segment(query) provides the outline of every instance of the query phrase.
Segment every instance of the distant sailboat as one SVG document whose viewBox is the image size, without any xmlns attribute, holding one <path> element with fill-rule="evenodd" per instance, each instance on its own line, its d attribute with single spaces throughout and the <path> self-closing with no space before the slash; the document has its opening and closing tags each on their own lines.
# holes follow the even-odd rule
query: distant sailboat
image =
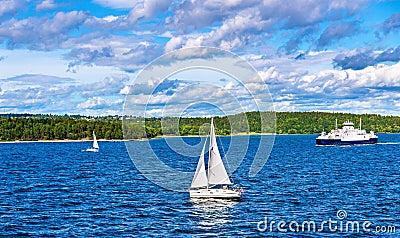
<svg viewBox="0 0 400 238">
<path fill-rule="evenodd" d="M 97 152 L 99 151 L 99 147 L 94 131 L 93 132 L 93 143 L 92 147 L 86 149 L 86 151 L 91 152 Z"/>
<path fill-rule="evenodd" d="M 239 189 L 237 185 L 235 189 L 231 189 L 227 186 L 233 185 L 227 173 L 222 160 L 217 144 L 214 126 L 212 118 L 211 124 L 210 141 L 208 155 L 209 155 L 208 162 L 208 173 L 206 173 L 204 157 L 206 144 L 205 142 L 199 159 L 194 177 L 192 181 L 191 187 L 189 192 L 191 198 L 219 198 L 236 199 L 241 198 L 243 193 L 243 189 Z M 213 188 L 218 186 L 222 188 Z"/>
</svg>

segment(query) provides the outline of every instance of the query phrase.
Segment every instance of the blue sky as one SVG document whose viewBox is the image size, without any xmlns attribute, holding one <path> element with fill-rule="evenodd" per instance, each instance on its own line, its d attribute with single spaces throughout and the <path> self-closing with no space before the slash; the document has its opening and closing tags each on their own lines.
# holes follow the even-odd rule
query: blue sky
<svg viewBox="0 0 400 238">
<path fill-rule="evenodd" d="M 140 70 L 154 59 L 168 52 L 186 47 L 201 46 L 218 47 L 232 52 L 247 60 L 253 65 L 267 85 L 274 101 L 275 111 L 319 111 L 365 113 L 375 113 L 400 116 L 400 1 L 339 0 L 329 1 L 305 0 L 267 0 L 263 1 L 243 0 L 185 1 L 147 0 L 141 1 L 121 0 L 63 1 L 53 0 L 0 0 L 0 113 L 31 113 L 84 114 L 98 115 L 121 114 L 127 88 Z"/>
</svg>

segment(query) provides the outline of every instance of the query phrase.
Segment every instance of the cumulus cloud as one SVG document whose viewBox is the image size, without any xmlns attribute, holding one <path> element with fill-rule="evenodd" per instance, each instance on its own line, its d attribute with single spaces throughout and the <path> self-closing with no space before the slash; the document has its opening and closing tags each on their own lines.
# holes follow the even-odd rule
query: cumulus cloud
<svg viewBox="0 0 400 238">
<path fill-rule="evenodd" d="M 318 49 L 322 49 L 327 46 L 331 45 L 332 43 L 344 38 L 352 36 L 360 32 L 360 28 L 359 23 L 358 21 L 353 21 L 351 22 L 343 22 L 336 24 L 330 26 L 326 28 L 319 38 L 317 42 L 317 47 Z"/>
<path fill-rule="evenodd" d="M 68 57 L 75 58 L 79 59 L 86 62 L 91 62 L 99 58 L 108 58 L 113 57 L 113 53 L 111 47 L 103 47 L 102 49 L 98 50 L 96 49 L 92 50 L 88 48 L 86 48 L 72 49 L 70 53 L 69 52 Z"/>
<path fill-rule="evenodd" d="M 63 103 L 67 101 L 71 105 L 71 98 L 75 91 L 75 85 L 74 87 L 75 80 L 68 78 L 62 78 L 46 75 L 21 75 L 10 78 L 2 79 L 2 91 L 0 94 L 0 108 L 14 109 L 18 112 L 24 111 L 26 109 L 36 112 L 44 112 L 49 113 L 61 108 L 69 109 L 70 106 L 65 106 Z"/>
<path fill-rule="evenodd" d="M 98 29 L 103 30 L 115 31 L 126 30 L 131 30 L 134 28 L 140 28 L 138 22 L 144 22 L 150 19 L 154 22 L 155 21 L 161 22 L 161 19 L 153 18 L 158 14 L 162 12 L 166 12 L 171 4 L 171 2 L 167 0 L 149 0 L 131 1 L 119 0 L 115 1 L 101 0 L 96 0 L 95 2 L 103 6 L 109 7 L 117 9 L 130 9 L 129 13 L 122 15 L 116 16 L 110 15 L 100 18 L 95 17 L 91 17 L 86 23 L 87 26 Z M 146 31 L 150 26 L 148 23 L 146 26 Z M 152 28 L 157 29 L 154 25 Z"/>
<path fill-rule="evenodd" d="M 111 0 L 113 1 L 107 0 L 94 0 L 92 1 L 102 6 L 107 7 L 118 9 L 129 9 L 135 6 L 135 1 L 127 0 Z"/>
<path fill-rule="evenodd" d="M 43 86 L 48 85 L 63 84 L 67 83 L 71 84 L 72 83 L 76 83 L 76 80 L 71 78 L 65 78 L 48 75 L 28 74 L 22 74 L 24 75 L 20 75 L 8 78 L 2 79 L 3 84 L 4 83 L 15 83 L 23 85 L 39 85 Z"/>
<path fill-rule="evenodd" d="M 7 18 L 15 15 L 22 6 L 24 6 L 25 2 L 26 1 L 20 0 L 5 0 L 1 2 L 0 7 L 0 21 Z"/>
<path fill-rule="evenodd" d="M 238 50 L 246 46 L 260 44 L 267 38 L 275 37 L 278 25 L 280 30 L 297 31 L 293 29 L 299 29 L 293 36 L 290 32 L 289 40 L 281 47 L 286 53 L 291 53 L 298 49 L 298 46 L 305 42 L 312 43 L 318 30 L 318 24 L 327 21 L 333 21 L 351 16 L 360 9 L 365 0 L 348 2 L 338 1 L 313 1 L 297 0 L 288 2 L 284 1 L 242 1 L 185 1 L 178 5 L 174 15 L 166 20 L 167 29 L 173 29 L 174 35 L 164 48 L 167 51 L 181 47 L 200 46 L 215 46 L 230 50 Z M 356 25 L 351 23 L 329 27 L 317 43 L 322 47 L 330 44 L 329 36 L 333 36 L 333 40 L 340 39 L 355 33 Z M 201 29 L 202 33 L 197 32 Z"/>
<path fill-rule="evenodd" d="M 120 94 L 129 95 L 133 96 L 138 103 L 141 99 L 146 100 L 146 97 L 149 97 L 149 95 L 153 95 L 153 100 L 162 98 L 167 98 L 172 95 L 177 91 L 189 85 L 187 81 L 181 80 L 176 80 L 178 79 L 173 80 L 165 79 L 161 81 L 159 79 L 151 78 L 145 83 L 136 83 L 133 85 L 128 85 L 121 89 Z M 165 101 L 164 99 L 160 101 Z M 146 103 L 146 101 L 142 103 Z"/>
<path fill-rule="evenodd" d="M 215 78 L 203 71 L 197 71 L 195 70 L 190 73 L 205 75 L 205 78 L 201 77 L 198 79 L 189 79 L 185 80 L 179 79 L 172 80 L 166 79 L 162 81 L 155 79 L 150 79 L 146 82 L 133 84 L 130 88 L 126 87 L 120 92 L 127 95 L 127 101 L 125 104 L 125 110 L 129 110 L 128 114 L 139 115 L 144 111 L 159 112 L 161 111 L 163 116 L 172 116 L 183 115 L 188 116 L 211 115 L 221 115 L 221 112 L 228 114 L 233 114 L 248 110 L 253 111 L 261 108 L 266 109 L 265 104 L 271 102 L 264 100 L 269 96 L 260 94 L 266 92 L 264 82 L 259 80 L 258 81 L 249 79 L 242 83 L 232 79 L 233 78 L 220 80 L 218 76 Z M 250 94 L 249 90 L 255 94 Z M 214 78 L 215 81 L 209 80 Z"/>
<path fill-rule="evenodd" d="M 220 1 L 222 0 L 214 1 L 210 0 L 204 1 L 197 1 L 192 0 L 188 1 L 183 1 L 177 8 L 174 15 L 167 19 L 167 23 L 172 29 L 180 31 L 182 33 L 187 33 L 191 31 L 212 25 L 213 23 L 221 21 L 230 17 L 234 16 L 237 11 L 241 9 L 245 9 L 252 5 L 256 4 L 257 1 L 252 0 L 248 1 L 239 0 L 237 1 Z"/>
<path fill-rule="evenodd" d="M 214 46 L 229 50 L 236 49 L 248 44 L 250 42 L 255 38 L 262 37 L 262 35 L 255 34 L 260 32 L 271 22 L 262 20 L 257 9 L 248 9 L 241 11 L 236 15 L 223 21 L 222 25 L 209 32 L 202 34 L 187 35 L 186 37 L 177 36 L 179 37 L 172 37 L 170 41 L 166 45 L 165 50 L 168 51 L 181 47 L 208 46 Z"/>
<path fill-rule="evenodd" d="M 351 69 L 358 70 L 381 63 L 388 62 L 396 62 L 400 61 L 400 45 L 396 48 L 391 48 L 384 51 L 375 51 L 370 47 L 357 49 L 353 51 L 350 51 L 346 54 L 338 54 L 333 60 L 334 65 L 336 68 L 347 69 Z"/>
<path fill-rule="evenodd" d="M 170 94 L 166 94 L 161 92 L 155 92 L 150 95 L 141 94 L 137 95 L 129 95 L 127 98 L 127 103 L 125 104 L 134 114 L 142 113 L 142 111 L 133 110 L 135 105 L 145 105 L 146 111 L 162 111 L 163 116 L 177 116 L 182 115 L 186 116 L 213 115 L 221 115 L 221 112 L 228 114 L 233 114 L 241 112 L 245 106 L 250 110 L 256 110 L 254 103 L 251 105 L 244 100 L 239 98 L 237 94 L 237 90 L 233 88 L 228 89 L 223 87 L 216 87 L 215 85 L 205 84 L 191 84 L 184 87 L 180 87 L 172 90 Z"/>
<path fill-rule="evenodd" d="M 138 1 L 136 4 L 129 13 L 128 16 L 127 20 L 134 23 L 135 22 L 142 17 L 150 18 L 151 17 L 155 16 L 157 13 L 162 12 L 167 10 L 170 4 L 170 0 L 146 0 L 142 1 Z"/>
<path fill-rule="evenodd" d="M 39 11 L 44 11 L 54 9 L 58 7 L 58 6 L 55 2 L 54 4 L 54 0 L 43 0 L 41 3 L 36 6 L 36 10 Z"/>
<path fill-rule="evenodd" d="M 125 86 L 129 78 L 125 75 L 115 75 L 90 84 L 80 85 L 76 79 L 68 78 L 63 78 L 47 75 L 22 75 L 14 77 L 1 79 L 2 85 L 0 96 L 0 108 L 5 108 L 9 110 L 15 109 L 20 112 L 26 109 L 29 109 L 34 112 L 41 113 L 60 112 L 60 107 L 66 113 L 78 113 L 83 112 L 82 109 L 88 109 L 99 110 L 103 109 L 112 110 L 122 109 L 123 97 L 119 93 Z M 90 113 L 98 114 L 100 112 L 90 111 Z"/>
<path fill-rule="evenodd" d="M 180 36 L 174 37 L 172 36 L 168 42 L 166 44 L 164 48 L 166 52 L 172 51 L 173 50 L 178 49 L 182 47 L 184 43 L 184 39 Z"/>
<path fill-rule="evenodd" d="M 294 34 L 289 41 L 287 41 L 284 45 L 279 48 L 282 49 L 287 53 L 289 54 L 294 52 L 298 50 L 300 45 L 305 41 L 312 41 L 313 39 L 313 35 L 319 30 L 319 26 L 305 26 L 307 27 L 303 27 Z"/>
<path fill-rule="evenodd" d="M 19 20 L 17 19 L 11 19 L 0 25 L 0 41 L 6 41 L 9 48 L 13 48 L 23 46 L 34 49 L 47 50 L 59 48 L 61 43 L 65 41 L 69 38 L 68 34 L 73 30 L 77 30 L 82 25 L 89 15 L 81 11 L 72 11 L 67 13 L 61 12 L 57 13 L 53 18 L 45 18 L 47 17 L 36 18 L 32 17 Z"/>
<path fill-rule="evenodd" d="M 192 30 L 210 26 L 217 22 L 234 17 L 236 13 L 243 10 L 256 9 L 261 12 L 261 19 L 264 21 L 270 21 L 274 23 L 280 22 L 289 28 L 301 26 L 312 25 L 327 20 L 334 20 L 349 16 L 355 13 L 366 1 L 364 0 L 350 1 L 343 1 L 339 0 L 329 1 L 306 0 L 284 1 L 273 0 L 267 1 L 242 0 L 232 1 L 183 1 L 177 8 L 173 17 L 166 22 L 173 25 L 185 33 Z"/>
<path fill-rule="evenodd" d="M 65 54 L 65 59 L 70 61 L 67 71 L 72 72 L 77 72 L 80 65 L 88 65 L 109 66 L 116 67 L 127 72 L 133 72 L 141 68 L 155 58 L 160 56 L 163 52 L 162 46 L 158 44 L 141 40 L 136 37 L 113 36 L 109 34 L 93 33 L 81 37 L 70 39 L 63 43 L 64 47 L 72 48 L 69 53 Z"/>
<path fill-rule="evenodd" d="M 118 108 L 118 109 L 122 107 L 123 100 L 122 99 L 114 100 L 108 100 L 101 97 L 93 97 L 86 100 L 87 101 L 78 104 L 77 107 L 77 108 L 82 109 L 103 109 L 101 110 L 109 109 Z"/>
<path fill-rule="evenodd" d="M 114 75 L 110 77 L 107 77 L 99 81 L 92 83 L 83 85 L 78 89 L 77 89 L 83 97 L 105 96 L 114 96 L 119 95 L 119 93 L 125 86 L 128 82 L 130 78 L 126 75 L 122 74 L 120 75 Z"/>
<path fill-rule="evenodd" d="M 72 49 L 66 56 L 66 58 L 69 58 L 74 60 L 75 61 L 69 63 L 67 71 L 76 73 L 76 66 L 82 64 L 90 65 L 94 63 L 101 63 L 98 61 L 103 61 L 108 59 L 114 57 L 111 47 L 104 47 L 101 49 L 94 49 L 86 48 Z"/>
<path fill-rule="evenodd" d="M 379 64 L 375 66 L 370 66 L 361 70 L 354 70 L 350 69 L 344 70 L 336 69 L 318 71 L 314 73 L 296 74 L 286 72 L 285 68 L 279 66 L 267 68 L 259 73 L 266 81 L 274 99 L 274 105 L 277 111 L 308 111 L 312 110 L 331 111 L 338 111 L 360 113 L 387 113 L 388 108 L 393 112 L 400 109 L 395 103 L 399 100 L 400 96 L 399 91 L 400 79 L 398 76 L 400 72 L 400 63 L 390 65 Z M 297 63 L 291 63 L 288 58 L 285 64 L 289 64 L 293 72 L 298 71 L 298 68 L 307 65 L 314 66 L 311 64 L 313 56 L 308 56 L 301 64 Z M 370 105 L 374 105 L 373 109 Z"/>
<path fill-rule="evenodd" d="M 392 15 L 387 19 L 383 22 L 381 26 L 383 33 L 387 34 L 392 31 L 398 31 L 400 28 L 400 12 L 397 12 Z"/>
</svg>

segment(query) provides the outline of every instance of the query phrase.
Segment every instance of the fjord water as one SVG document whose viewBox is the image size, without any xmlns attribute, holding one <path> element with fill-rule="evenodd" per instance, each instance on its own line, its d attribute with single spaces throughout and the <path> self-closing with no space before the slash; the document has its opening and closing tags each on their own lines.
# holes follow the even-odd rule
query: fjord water
<svg viewBox="0 0 400 238">
<path fill-rule="evenodd" d="M 276 221 L 294 222 L 313 221 L 318 224 L 329 219 L 339 222 L 347 220 L 372 223 L 371 228 L 378 226 L 396 226 L 396 233 L 386 233 L 382 235 L 396 237 L 400 229 L 400 159 L 398 155 L 400 147 L 400 135 L 379 135 L 379 144 L 362 146 L 324 147 L 314 145 L 316 135 L 277 136 L 271 155 L 261 172 L 255 177 L 248 177 L 248 171 L 256 150 L 258 136 L 251 136 L 249 150 L 239 169 L 234 174 L 234 179 L 245 188 L 245 199 L 241 201 L 213 201 L 205 202 L 190 200 L 188 193 L 169 191 L 150 182 L 137 170 L 130 159 L 123 142 L 100 142 L 100 153 L 80 152 L 90 146 L 90 142 L 50 143 L 0 143 L 0 235 L 7 236 L 27 235 L 34 236 L 206 236 L 213 235 L 255 237 L 263 235 L 270 236 L 303 236 L 308 237 L 353 236 L 366 237 L 377 233 L 330 231 L 326 225 L 322 231 L 280 232 L 276 224 L 261 232 L 265 222 Z M 180 169 L 194 172 L 198 158 L 181 157 L 168 149 L 163 139 L 150 140 L 153 148 L 163 155 L 163 162 Z M 345 211 L 347 216 L 342 221 L 337 216 L 339 210 Z M 229 146 L 229 137 L 220 137 L 224 147 Z M 184 138 L 189 143 L 198 143 L 199 137 Z"/>
</svg>

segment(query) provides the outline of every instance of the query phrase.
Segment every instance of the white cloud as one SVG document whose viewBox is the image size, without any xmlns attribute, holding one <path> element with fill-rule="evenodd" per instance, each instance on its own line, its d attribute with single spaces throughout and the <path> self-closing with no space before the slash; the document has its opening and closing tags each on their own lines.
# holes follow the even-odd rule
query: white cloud
<svg viewBox="0 0 400 238">
<path fill-rule="evenodd" d="M 140 40 L 136 37 L 128 36 L 113 36 L 108 34 L 92 33 L 79 38 L 72 38 L 65 42 L 64 41 L 63 47 L 73 49 L 65 55 L 66 59 L 71 61 L 70 67 L 72 71 L 82 65 L 88 65 L 109 66 L 129 72 L 133 72 L 139 70 L 152 60 L 160 56 L 163 52 L 162 46 L 148 41 Z"/>
<path fill-rule="evenodd" d="M 119 17 L 110 15 L 108 16 L 102 18 L 102 19 L 107 22 L 109 22 L 107 23 L 113 22 L 119 19 Z"/>
<path fill-rule="evenodd" d="M 19 20 L 14 18 L 4 22 L 0 26 L 0 41 L 7 41 L 7 45 L 11 48 L 20 47 L 27 47 L 33 49 L 48 50 L 60 48 L 60 44 L 68 39 L 70 31 L 77 29 L 81 26 L 88 17 L 88 14 L 81 11 L 72 11 L 70 12 L 58 12 L 54 17 L 50 18 L 43 17 L 39 18 L 32 17 Z"/>
<path fill-rule="evenodd" d="M 77 107 L 77 108 L 84 109 L 108 109 L 114 107 L 118 110 L 120 109 L 123 102 L 121 99 L 115 100 L 116 101 L 110 100 L 109 100 L 99 97 L 93 97 L 86 100 L 87 101 L 78 104 Z"/>
<path fill-rule="evenodd" d="M 43 0 L 41 3 L 36 6 L 36 10 L 39 11 L 44 11 L 53 9 L 58 7 L 58 5 L 54 3 L 54 0 Z"/>
<path fill-rule="evenodd" d="M 12 16 L 18 12 L 18 8 L 19 9 L 24 5 L 26 4 L 25 1 L 21 0 L 3 0 L 1 4 L 0 5 L 0 20 L 7 17 L 8 16 Z"/>
<path fill-rule="evenodd" d="M 94 0 L 92 1 L 102 6 L 117 9 L 129 9 L 134 7 L 137 1 L 127 0 Z"/>
<path fill-rule="evenodd" d="M 135 5 L 128 14 L 127 19 L 130 23 L 134 23 L 139 19 L 143 17 L 148 18 L 150 18 L 156 15 L 157 13 L 166 11 L 171 3 L 167 0 L 146 0 L 142 1 L 137 1 Z"/>
<path fill-rule="evenodd" d="M 261 19 L 259 12 L 255 7 L 251 9 L 247 9 L 239 12 L 234 16 L 223 21 L 222 25 L 215 28 L 209 32 L 201 34 L 191 34 L 191 35 L 172 37 L 166 45 L 165 50 L 168 51 L 182 47 L 211 46 L 215 46 L 229 50 L 241 48 L 254 38 L 258 37 L 258 32 L 270 25 L 270 21 Z"/>
<path fill-rule="evenodd" d="M 121 90 L 125 87 L 129 80 L 129 76 L 122 74 L 120 75 L 113 75 L 109 77 L 107 77 L 99 81 L 88 84 L 85 84 L 81 86 L 81 93 L 84 97 L 103 96 L 117 96 Z"/>
<path fill-rule="evenodd" d="M 277 60 L 280 64 L 266 69 L 260 72 L 269 87 L 273 97 L 275 106 L 277 111 L 298 110 L 304 111 L 319 110 L 342 111 L 358 113 L 377 113 L 390 114 L 389 111 L 398 115 L 400 112 L 393 100 L 400 98 L 400 63 L 392 65 L 384 65 L 370 66 L 362 70 L 336 70 L 328 69 L 315 72 L 308 72 L 305 74 L 298 74 L 294 73 L 300 68 L 306 69 L 314 66 L 306 60 L 301 64 L 292 64 L 289 62 L 281 62 L 281 60 Z M 286 65 L 291 65 L 293 72 L 286 72 Z M 284 70 L 280 71 L 281 63 Z M 387 97 L 390 93 L 391 97 Z"/>
<path fill-rule="evenodd" d="M 120 91 L 119 94 L 125 95 L 129 94 L 129 86 L 128 85 L 124 86 Z"/>
<path fill-rule="evenodd" d="M 123 101 L 122 96 L 118 94 L 129 79 L 126 75 L 115 75 L 103 79 L 95 83 L 83 84 L 79 84 L 79 81 L 71 78 L 62 78 L 46 75 L 21 75 L 16 77 L 1 79 L 2 84 L 0 96 L 0 108 L 7 109 L 7 111 L 26 112 L 26 110 L 31 110 L 37 113 L 86 113 L 86 111 L 80 109 L 91 109 L 90 113 L 99 114 L 103 109 L 112 110 L 117 110 L 122 111 L 122 105 Z M 92 110 L 97 110 L 100 112 L 96 113 Z"/>
<path fill-rule="evenodd" d="M 178 36 L 179 37 L 174 37 L 172 36 L 171 38 L 166 44 L 164 48 L 166 52 L 172 51 L 173 50 L 178 49 L 182 47 L 184 41 L 182 37 Z"/>
</svg>

